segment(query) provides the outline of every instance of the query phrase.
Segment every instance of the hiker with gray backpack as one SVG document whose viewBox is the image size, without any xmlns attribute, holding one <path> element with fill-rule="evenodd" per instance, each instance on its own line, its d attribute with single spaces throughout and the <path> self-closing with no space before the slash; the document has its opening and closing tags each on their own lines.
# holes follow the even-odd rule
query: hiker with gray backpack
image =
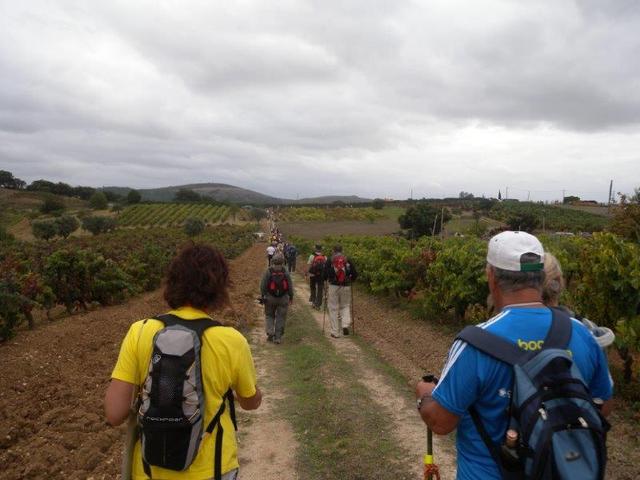
<svg viewBox="0 0 640 480">
<path fill-rule="evenodd" d="M 231 327 L 223 326 L 209 315 L 228 304 L 229 271 L 226 261 L 220 252 L 206 245 L 191 245 L 178 254 L 168 269 L 164 297 L 172 310 L 165 314 L 133 323 L 123 341 L 105 398 L 106 421 L 113 426 L 121 425 L 129 416 L 128 439 L 122 469 L 122 479 L 192 479 L 235 480 L 239 469 L 236 438 L 235 401 L 246 411 L 260 407 L 262 394 L 256 383 L 256 373 L 248 342 L 240 332 Z"/>
<path fill-rule="evenodd" d="M 262 278 L 260 286 L 261 296 L 261 302 L 264 306 L 265 310 L 265 328 L 268 342 L 272 342 L 276 344 L 280 344 L 285 330 L 288 307 L 293 301 L 294 293 L 293 283 L 291 277 L 284 267 L 284 258 L 282 254 L 278 253 L 273 256 L 270 266 L 265 273 Z"/>
<path fill-rule="evenodd" d="M 457 429 L 456 441 L 458 462 L 457 479 L 604 479 L 606 462 L 606 436 L 609 426 L 605 418 L 611 410 L 612 383 L 605 354 L 584 324 L 570 317 L 564 310 L 546 307 L 542 302 L 544 250 L 537 238 L 525 232 L 506 231 L 494 236 L 489 242 L 486 268 L 489 287 L 498 315 L 477 326 L 467 327 L 459 333 L 451 348 L 439 381 L 420 381 L 416 387 L 417 406 L 422 419 L 434 433 L 444 435 Z"/>
</svg>

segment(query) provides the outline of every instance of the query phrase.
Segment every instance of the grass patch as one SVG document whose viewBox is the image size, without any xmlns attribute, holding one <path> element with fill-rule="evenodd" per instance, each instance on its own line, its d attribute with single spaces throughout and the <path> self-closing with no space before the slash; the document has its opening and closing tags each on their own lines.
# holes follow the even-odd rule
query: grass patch
<svg viewBox="0 0 640 480">
<path fill-rule="evenodd" d="M 365 387 L 360 384 L 352 366 L 338 355 L 328 340 L 323 336 L 311 315 L 306 309 L 293 309 L 288 319 L 286 341 L 282 349 L 284 363 L 283 372 L 292 398 L 283 404 L 286 416 L 291 422 L 299 440 L 298 471 L 300 478 L 321 480 L 410 479 L 412 475 L 400 460 L 408 455 L 394 443 L 390 425 L 380 424 L 377 408 Z"/>
</svg>

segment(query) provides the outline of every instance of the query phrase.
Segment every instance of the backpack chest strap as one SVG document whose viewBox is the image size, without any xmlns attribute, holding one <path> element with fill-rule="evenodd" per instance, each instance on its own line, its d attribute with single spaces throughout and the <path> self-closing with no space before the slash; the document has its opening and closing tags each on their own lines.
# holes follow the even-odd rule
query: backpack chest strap
<svg viewBox="0 0 640 480">
<path fill-rule="evenodd" d="M 154 317 L 154 319 L 161 321 L 166 327 L 164 328 L 175 325 L 181 325 L 197 333 L 199 339 L 201 340 L 205 330 L 212 327 L 222 326 L 223 325 L 219 322 L 209 318 L 203 318 L 191 320 L 186 320 L 171 314 L 165 314 Z"/>
</svg>

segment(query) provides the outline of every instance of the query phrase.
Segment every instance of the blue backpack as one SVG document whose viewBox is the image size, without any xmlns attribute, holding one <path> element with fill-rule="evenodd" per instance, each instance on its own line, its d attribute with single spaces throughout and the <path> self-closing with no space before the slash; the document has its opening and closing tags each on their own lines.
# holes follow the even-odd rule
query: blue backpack
<svg viewBox="0 0 640 480">
<path fill-rule="evenodd" d="M 516 344 L 476 326 L 466 327 L 457 337 L 488 355 L 513 367 L 514 380 L 509 411 L 508 429 L 516 430 L 518 436 L 516 448 L 509 448 L 503 444 L 496 444 L 488 434 L 476 409 L 471 407 L 469 412 L 479 433 L 505 479 L 561 479 L 600 480 L 604 478 L 606 461 L 606 433 L 610 426 L 602 416 L 567 348 L 571 338 L 572 324 L 571 318 L 561 310 L 552 308 L 552 323 L 541 350 L 536 352 L 523 351 Z"/>
</svg>

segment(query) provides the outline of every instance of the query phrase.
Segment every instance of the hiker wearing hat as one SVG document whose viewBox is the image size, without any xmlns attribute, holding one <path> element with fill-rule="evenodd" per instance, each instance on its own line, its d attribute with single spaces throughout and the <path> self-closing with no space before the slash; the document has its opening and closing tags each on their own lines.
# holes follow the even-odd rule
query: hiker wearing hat
<svg viewBox="0 0 640 480">
<path fill-rule="evenodd" d="M 544 278 L 544 250 L 537 238 L 525 232 L 506 231 L 489 240 L 486 271 L 489 288 L 498 314 L 484 323 L 466 328 L 459 333 L 451 348 L 439 382 L 419 382 L 415 388 L 421 419 L 436 433 L 443 435 L 457 430 L 457 479 L 507 479 L 510 472 L 523 473 L 528 478 L 603 478 L 606 460 L 605 435 L 608 425 L 602 416 L 609 414 L 612 385 L 606 357 L 593 336 L 585 326 L 559 309 L 550 309 L 543 304 L 542 289 Z"/>
<path fill-rule="evenodd" d="M 277 344 L 281 343 L 285 328 L 288 306 L 292 303 L 294 294 L 293 284 L 290 276 L 284 267 L 284 258 L 282 254 L 277 253 L 272 258 L 271 265 L 264 274 L 260 286 L 261 294 L 264 304 L 266 321 L 265 326 L 268 342 L 272 342 Z"/>
<path fill-rule="evenodd" d="M 316 243 L 314 251 L 309 257 L 307 263 L 307 270 L 305 277 L 309 279 L 310 291 L 309 301 L 313 307 L 319 310 L 322 306 L 324 281 L 323 277 L 326 258 L 322 252 L 322 246 Z"/>
<path fill-rule="evenodd" d="M 331 258 L 327 260 L 324 270 L 324 278 L 328 283 L 327 301 L 331 326 L 331 337 L 338 338 L 344 335 L 349 335 L 349 329 L 352 323 L 351 312 L 352 293 L 351 288 L 351 283 L 357 279 L 357 272 L 355 266 L 352 261 L 343 254 L 342 245 L 336 245 L 333 250 L 333 254 Z"/>
</svg>

